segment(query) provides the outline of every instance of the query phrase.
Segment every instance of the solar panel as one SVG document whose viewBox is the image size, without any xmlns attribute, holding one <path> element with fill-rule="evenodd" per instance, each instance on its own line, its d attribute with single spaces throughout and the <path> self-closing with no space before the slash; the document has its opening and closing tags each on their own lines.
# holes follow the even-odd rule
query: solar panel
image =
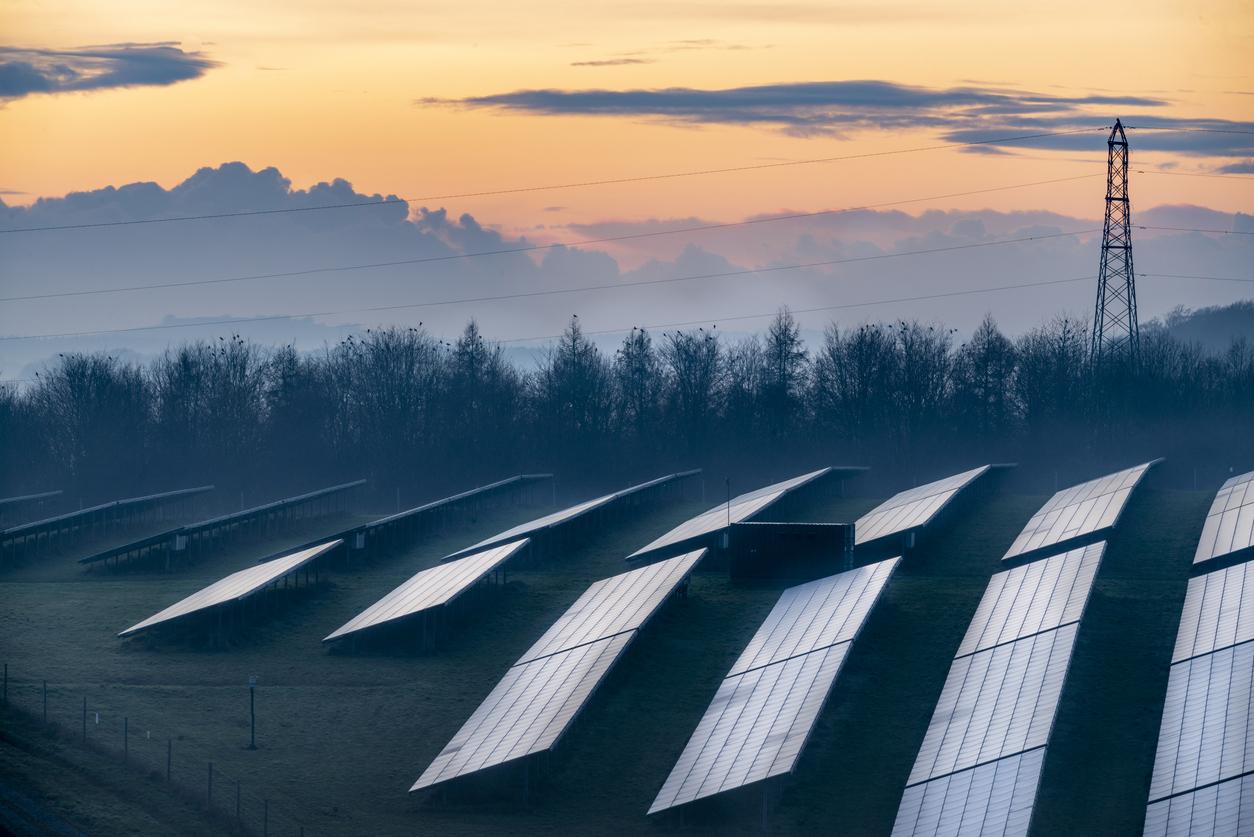
<svg viewBox="0 0 1254 837">
<path fill-rule="evenodd" d="M 1247 643 L 1177 663 L 1171 668 L 1149 797 L 1151 801 L 1238 776 L 1250 769 L 1254 758 L 1254 645 Z"/>
<path fill-rule="evenodd" d="M 1254 775 L 1247 775 L 1148 805 L 1143 837 L 1250 837 L 1254 832 Z"/>
<path fill-rule="evenodd" d="M 907 783 L 914 784 L 1045 745 L 1051 728 L 1075 638 L 1076 625 L 1069 625 L 955 659 Z"/>
<path fill-rule="evenodd" d="M 1105 542 L 1099 542 L 993 575 L 955 657 L 960 657 L 1080 620 L 1105 549 Z"/>
<path fill-rule="evenodd" d="M 335 540 L 317 546 L 297 551 L 289 555 L 236 572 L 185 598 L 135 625 L 119 633 L 119 637 L 131 635 L 159 624 L 178 619 L 209 608 L 246 598 L 339 545 L 343 541 Z"/>
<path fill-rule="evenodd" d="M 552 748 L 591 694 L 646 621 L 684 580 L 705 553 L 702 549 L 599 582 L 574 604 L 543 637 L 515 664 L 412 787 L 414 791 Z"/>
<path fill-rule="evenodd" d="M 855 637 L 900 559 L 894 558 L 786 590 L 724 680 L 649 810 L 650 814 L 792 771 Z"/>
<path fill-rule="evenodd" d="M 514 665 L 410 789 L 414 791 L 552 748 L 633 637 L 627 632 L 526 663 Z"/>
<path fill-rule="evenodd" d="M 652 813 L 792 771 L 852 643 L 845 642 L 725 678 L 713 700 L 648 812 Z"/>
<path fill-rule="evenodd" d="M 892 833 L 892 837 L 1022 837 L 1027 834 L 1045 752 L 1042 747 L 909 787 L 904 792 Z"/>
<path fill-rule="evenodd" d="M 443 563 L 417 573 L 325 638 L 323 642 L 331 641 L 351 634 L 414 615 L 420 612 L 448 604 L 499 567 L 527 544 L 526 538 L 484 550 L 454 561 Z"/>
<path fill-rule="evenodd" d="M 1115 525 L 1132 491 L 1139 483 L 1148 469 L 1161 460 L 1156 460 L 1059 491 L 1033 516 L 1007 552 L 1003 560 L 1020 556 L 1105 530 Z"/>
<path fill-rule="evenodd" d="M 690 574 L 706 551 L 699 550 L 608 578 L 593 584 L 580 597 L 518 661 L 523 663 L 641 627 Z"/>
<path fill-rule="evenodd" d="M 986 465 L 898 493 L 857 520 L 855 526 L 855 542 L 860 544 L 926 526 L 960 491 L 989 470 L 990 466 Z"/>
<path fill-rule="evenodd" d="M 730 670 L 730 676 L 832 645 L 853 640 L 900 559 L 893 558 L 787 589 Z"/>
<path fill-rule="evenodd" d="M 1254 639 L 1254 564 L 1244 563 L 1232 567 L 1192 578 L 1189 582 L 1172 661 L 1176 662 Z"/>
<path fill-rule="evenodd" d="M 1254 545 L 1254 471 L 1229 479 L 1219 490 L 1207 516 L 1194 558 L 1196 564 L 1246 549 Z"/>
<path fill-rule="evenodd" d="M 742 522 L 763 511 L 788 493 L 833 471 L 830 467 L 808 473 L 737 496 L 728 503 L 722 503 L 683 523 L 628 556 L 628 560 L 634 560 L 649 553 L 660 550 L 679 547 L 726 528 L 731 523 Z"/>
<path fill-rule="evenodd" d="M 448 561 L 482 549 L 525 536 L 532 536 L 538 531 L 560 525 L 619 499 L 700 472 L 698 471 L 687 471 L 658 478 L 609 494 L 591 499 L 513 527 L 465 549 L 453 553 L 442 560 Z"/>
</svg>

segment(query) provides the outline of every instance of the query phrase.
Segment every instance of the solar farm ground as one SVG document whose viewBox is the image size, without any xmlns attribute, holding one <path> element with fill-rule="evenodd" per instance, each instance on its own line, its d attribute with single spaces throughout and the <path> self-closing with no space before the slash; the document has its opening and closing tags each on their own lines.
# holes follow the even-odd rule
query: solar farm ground
<svg viewBox="0 0 1254 837">
<path fill-rule="evenodd" d="M 309 834 L 761 834 L 761 795 L 749 793 L 700 805 L 683 817 L 646 818 L 644 814 L 722 679 L 784 584 L 734 585 L 723 574 L 698 572 L 688 598 L 661 611 L 580 716 L 527 801 L 500 794 L 470 798 L 459 792 L 426 803 L 405 791 L 516 659 L 591 582 L 627 568 L 621 557 L 705 507 L 696 501 L 661 507 L 615 526 L 535 570 L 511 572 L 509 584 L 488 595 L 439 655 L 329 653 L 319 639 L 406 578 L 449 552 L 536 514 L 528 509 L 499 510 L 351 573 L 332 573 L 331 582 L 284 609 L 230 649 L 204 650 L 166 642 L 116 640 L 115 632 L 281 545 L 277 542 L 238 544 L 177 573 L 83 573 L 74 561 L 88 546 L 0 576 L 0 657 L 10 665 L 10 700 L 27 711 L 4 714 L 5 741 L 0 742 L 0 789 L 10 789 L 37 808 L 94 834 L 215 833 L 227 825 L 205 817 L 192 800 L 171 796 L 161 781 L 167 737 L 174 737 L 174 771 L 190 788 L 204 787 L 207 761 L 279 810 L 299 814 Z M 1046 496 L 1006 493 L 965 505 L 902 566 L 856 644 L 794 776 L 780 784 L 767 825 L 770 833 L 885 835 L 892 827 L 898 801 L 953 655 L 991 573 L 1009 544 Z M 1034 826 L 1037 834 L 1137 834 L 1143 815 L 1170 655 L 1193 549 L 1213 493 L 1158 490 L 1138 489 L 1111 543 L 1083 624 L 1047 760 Z M 845 522 L 873 507 L 877 498 L 789 500 L 780 518 Z M 93 714 L 88 736 L 120 740 L 122 715 L 130 718 L 132 768 L 76 744 L 84 695 Z M 248 751 L 247 677 L 258 676 L 258 751 Z M 61 731 L 53 738 L 39 730 L 40 681 L 49 682 L 49 715 Z M 294 544 L 335 525 L 326 522 L 284 538 Z M 233 787 L 221 780 L 215 797 L 232 805 Z"/>
</svg>

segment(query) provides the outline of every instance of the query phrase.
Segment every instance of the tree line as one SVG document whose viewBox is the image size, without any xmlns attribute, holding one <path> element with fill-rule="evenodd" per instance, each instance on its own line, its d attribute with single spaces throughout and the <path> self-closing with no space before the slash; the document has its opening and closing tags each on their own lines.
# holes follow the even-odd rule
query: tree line
<svg viewBox="0 0 1254 837">
<path fill-rule="evenodd" d="M 1163 328 L 1144 328 L 1138 364 L 1095 368 L 1089 363 L 1087 323 L 1061 316 L 1014 340 L 1003 334 L 990 316 L 962 343 L 951 329 L 914 320 L 827 328 L 820 343 L 808 347 L 791 312 L 782 309 L 762 334 L 732 341 L 713 328 L 662 332 L 633 329 L 611 355 L 584 335 L 577 316 L 532 369 L 521 369 L 471 321 L 457 340 L 446 344 L 421 328 L 371 329 L 313 354 L 263 346 L 235 336 L 183 344 L 141 366 L 101 353 L 60 355 L 28 387 L 0 389 L 0 475 L 5 494 L 58 486 L 90 499 L 108 499 L 139 491 L 207 482 L 257 498 L 365 475 L 382 497 L 403 486 L 407 497 L 459 489 L 523 471 L 553 471 L 567 481 L 602 484 L 701 466 L 718 474 L 835 464 L 864 464 L 917 479 L 933 477 L 941 467 L 1014 460 L 1026 466 L 1094 468 L 1164 455 L 1217 468 L 1251 463 L 1254 453 L 1254 349 L 1239 339 L 1220 352 L 1176 339 Z"/>
</svg>

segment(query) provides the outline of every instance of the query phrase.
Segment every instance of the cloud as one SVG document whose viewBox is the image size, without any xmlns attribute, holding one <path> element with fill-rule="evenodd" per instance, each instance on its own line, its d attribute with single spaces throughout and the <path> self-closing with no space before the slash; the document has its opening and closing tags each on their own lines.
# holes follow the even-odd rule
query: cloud
<svg viewBox="0 0 1254 837">
<path fill-rule="evenodd" d="M 0 100 L 13 100 L 31 95 L 89 91 L 140 86 L 165 86 L 197 78 L 219 64 L 201 53 L 184 51 L 172 43 L 123 43 L 63 50 L 35 49 L 0 46 Z"/>
<path fill-rule="evenodd" d="M 458 99 L 423 99 L 422 103 L 548 116 L 588 116 L 647 119 L 678 124 L 754 126 L 780 130 L 795 136 L 842 136 L 859 131 L 931 129 L 953 142 L 979 144 L 991 149 L 1004 147 L 1086 151 L 1094 147 L 1092 135 L 1108 125 L 1112 114 L 1125 114 L 1123 123 L 1141 128 L 1133 133 L 1136 149 L 1203 156 L 1254 156 L 1254 123 L 1212 118 L 1176 118 L 1161 114 L 1171 101 L 1142 95 L 1091 94 L 1065 95 L 977 85 L 942 88 L 913 87 L 879 79 L 785 83 L 710 90 L 680 87 L 659 89 L 530 89 Z M 1071 136 L 1024 136 L 1075 131 Z"/>
<path fill-rule="evenodd" d="M 1254 159 L 1249 159 L 1225 165 L 1218 169 L 1218 173 L 1231 174 L 1254 174 Z"/>
<path fill-rule="evenodd" d="M 599 67 L 633 65 L 648 64 L 655 63 L 654 59 L 632 58 L 614 58 L 610 59 L 579 61 L 569 63 L 573 67 Z"/>
</svg>

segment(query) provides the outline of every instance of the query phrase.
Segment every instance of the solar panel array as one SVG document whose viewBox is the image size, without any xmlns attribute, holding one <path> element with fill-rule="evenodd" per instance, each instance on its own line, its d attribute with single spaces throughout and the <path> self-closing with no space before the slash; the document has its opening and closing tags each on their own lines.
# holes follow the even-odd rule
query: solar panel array
<svg viewBox="0 0 1254 837">
<path fill-rule="evenodd" d="M 1004 559 L 1016 558 L 1031 553 L 1061 548 L 1076 539 L 1094 535 L 1115 526 L 1133 490 L 1139 483 L 1149 468 L 1160 460 L 1156 460 L 1059 491 L 1033 516 L 1005 554 Z"/>
<path fill-rule="evenodd" d="M 895 558 L 787 589 L 724 680 L 650 808 L 650 814 L 793 771 L 852 643 L 900 560 Z"/>
<path fill-rule="evenodd" d="M 453 561 L 442 563 L 417 573 L 322 640 L 327 642 L 412 616 L 418 613 L 449 604 L 501 566 L 527 545 L 528 539 L 524 539 L 489 548 Z"/>
<path fill-rule="evenodd" d="M 1144 834 L 1149 835 L 1242 835 L 1254 833 L 1254 688 L 1254 560 L 1192 577 L 1188 586 L 1170 670 L 1147 807 Z M 1254 506 L 1245 497 L 1251 474 L 1227 481 L 1219 492 L 1205 523 L 1194 564 L 1235 552 L 1242 516 Z"/>
<path fill-rule="evenodd" d="M 697 550 L 595 583 L 509 671 L 410 789 L 418 790 L 552 748 L 643 625 L 684 582 L 706 552 Z"/>
<path fill-rule="evenodd" d="M 721 531 L 731 524 L 745 521 L 760 513 L 790 492 L 833 471 L 830 467 L 811 472 L 740 495 L 714 507 L 686 521 L 628 556 L 628 560 L 635 560 L 658 550 L 680 548 L 693 543 L 708 535 Z"/>
<path fill-rule="evenodd" d="M 898 493 L 857 520 L 855 526 L 855 543 L 860 544 L 927 526 L 959 492 L 989 470 L 990 466 L 986 465 Z"/>
<path fill-rule="evenodd" d="M 561 525 L 620 499 L 699 473 L 699 469 L 664 476 L 609 494 L 588 500 L 513 527 L 484 540 L 474 545 L 450 554 L 444 560 L 452 560 L 473 552 L 508 541 L 512 541 L 524 536 L 533 537 L 540 531 Z"/>
<path fill-rule="evenodd" d="M 1224 483 L 1213 502 L 1205 522 L 1195 555 L 1194 565 L 1254 547 L 1254 471 L 1230 479 Z"/>
<path fill-rule="evenodd" d="M 1027 834 L 1042 764 L 1075 643 L 1076 634 L 1106 546 L 1098 542 L 998 573 L 991 578 L 956 655 L 907 782 L 893 830 L 895 837 L 937 835 Z"/>
<path fill-rule="evenodd" d="M 118 634 L 119 638 L 129 636 L 157 625 L 175 620 L 224 604 L 245 599 L 286 575 L 299 569 L 340 544 L 338 539 L 323 544 L 294 552 L 289 555 L 249 567 L 225 577 Z"/>
</svg>

